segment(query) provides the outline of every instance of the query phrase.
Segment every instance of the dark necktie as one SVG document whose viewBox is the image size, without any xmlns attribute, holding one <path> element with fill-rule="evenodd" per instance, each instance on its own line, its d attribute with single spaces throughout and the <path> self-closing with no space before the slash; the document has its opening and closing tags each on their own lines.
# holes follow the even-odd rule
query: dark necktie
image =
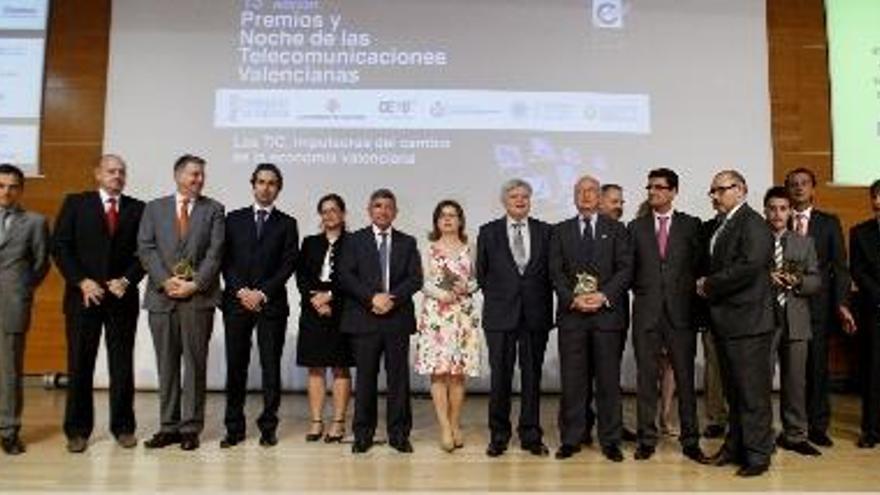
<svg viewBox="0 0 880 495">
<path fill-rule="evenodd" d="M 388 232 L 381 232 L 380 234 L 381 240 L 379 248 L 379 255 L 381 275 L 383 291 L 390 291 L 388 276 Z"/>
<path fill-rule="evenodd" d="M 268 213 L 267 211 L 262 209 L 258 209 L 256 215 L 257 215 L 256 224 L 256 230 L 257 240 L 261 239 L 263 230 Z"/>
</svg>

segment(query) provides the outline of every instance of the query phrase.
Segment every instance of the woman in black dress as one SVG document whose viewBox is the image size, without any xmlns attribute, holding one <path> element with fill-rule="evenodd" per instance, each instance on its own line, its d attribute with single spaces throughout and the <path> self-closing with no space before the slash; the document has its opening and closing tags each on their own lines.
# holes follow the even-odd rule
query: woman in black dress
<svg viewBox="0 0 880 495">
<path fill-rule="evenodd" d="M 339 320 L 341 312 L 341 299 L 336 294 L 333 272 L 334 258 L 345 238 L 345 204 L 342 198 L 335 194 L 328 194 L 318 201 L 318 212 L 321 219 L 322 233 L 306 237 L 302 243 L 299 266 L 296 273 L 297 284 L 301 295 L 300 323 L 297 344 L 297 365 L 308 368 L 308 395 L 312 420 L 306 440 L 310 442 L 318 441 L 325 434 L 323 412 L 327 386 L 325 380 L 327 368 L 331 368 L 333 377 L 333 419 L 323 439 L 328 443 L 341 441 L 345 433 L 346 412 L 351 392 L 351 378 L 349 368 L 355 365 L 348 337 L 339 331 Z"/>
</svg>

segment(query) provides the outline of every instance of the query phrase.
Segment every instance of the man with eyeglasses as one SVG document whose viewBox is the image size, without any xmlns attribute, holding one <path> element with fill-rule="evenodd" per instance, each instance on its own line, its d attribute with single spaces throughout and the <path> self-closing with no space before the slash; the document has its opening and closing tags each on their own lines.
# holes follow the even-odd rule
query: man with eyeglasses
<svg viewBox="0 0 880 495">
<path fill-rule="evenodd" d="M 770 356 L 774 325 L 774 314 L 770 272 L 773 255 L 772 235 L 762 216 L 746 204 L 747 185 L 743 176 L 735 170 L 724 170 L 714 177 L 709 194 L 720 221 L 709 242 L 708 274 L 696 281 L 697 293 L 708 301 L 712 330 L 716 336 L 720 362 L 730 409 L 728 433 L 720 450 L 711 460 L 714 465 L 721 466 L 733 463 L 741 465 L 736 475 L 744 477 L 759 476 L 768 470 L 773 449 Z"/>
<path fill-rule="evenodd" d="M 677 195 L 679 181 L 677 173 L 667 168 L 658 168 L 648 173 L 647 199 L 651 212 L 634 220 L 627 226 L 633 242 L 634 255 L 633 290 L 634 295 L 633 316 L 633 337 L 637 366 L 637 384 L 638 446 L 635 453 L 635 460 L 647 460 L 654 455 L 658 439 L 657 416 L 660 370 L 658 366 L 665 351 L 672 366 L 679 397 L 679 414 L 681 425 L 680 443 L 685 456 L 699 463 L 708 461 L 699 446 L 700 436 L 696 411 L 696 397 L 694 389 L 694 368 L 696 349 L 696 332 L 692 320 L 692 304 L 696 298 L 695 283 L 700 265 L 700 219 L 674 209 L 673 203 Z"/>
</svg>

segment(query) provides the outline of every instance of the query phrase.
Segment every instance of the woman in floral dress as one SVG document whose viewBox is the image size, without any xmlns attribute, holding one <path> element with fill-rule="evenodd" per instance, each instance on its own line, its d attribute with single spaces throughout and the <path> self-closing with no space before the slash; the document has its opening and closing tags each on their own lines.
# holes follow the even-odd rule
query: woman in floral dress
<svg viewBox="0 0 880 495">
<path fill-rule="evenodd" d="M 473 304 L 473 294 L 477 289 L 474 261 L 475 250 L 466 242 L 464 210 L 456 201 L 444 200 L 437 205 L 433 214 L 433 229 L 429 236 L 430 244 L 424 255 L 424 298 L 418 325 L 416 367 L 418 373 L 431 376 L 431 392 L 441 431 L 441 447 L 448 452 L 463 446 L 460 417 L 465 395 L 465 378 L 479 376 L 481 349 L 478 314 Z"/>
</svg>

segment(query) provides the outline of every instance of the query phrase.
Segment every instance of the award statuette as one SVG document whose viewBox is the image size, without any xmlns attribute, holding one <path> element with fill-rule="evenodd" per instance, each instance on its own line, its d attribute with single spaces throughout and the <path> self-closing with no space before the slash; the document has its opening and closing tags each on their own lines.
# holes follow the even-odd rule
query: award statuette
<svg viewBox="0 0 880 495">
<path fill-rule="evenodd" d="M 448 268 L 447 264 L 442 264 L 442 277 L 438 285 L 439 288 L 448 291 L 453 291 L 456 283 L 458 283 L 461 277 Z"/>
<path fill-rule="evenodd" d="M 195 271 L 189 259 L 184 258 L 180 260 L 173 266 L 172 271 L 174 276 L 182 279 L 188 281 L 192 281 L 194 278 Z"/>
<path fill-rule="evenodd" d="M 576 273 L 576 281 L 573 290 L 574 296 L 577 296 L 591 294 L 598 292 L 599 286 L 599 280 L 598 276 L 588 271 Z"/>
</svg>

